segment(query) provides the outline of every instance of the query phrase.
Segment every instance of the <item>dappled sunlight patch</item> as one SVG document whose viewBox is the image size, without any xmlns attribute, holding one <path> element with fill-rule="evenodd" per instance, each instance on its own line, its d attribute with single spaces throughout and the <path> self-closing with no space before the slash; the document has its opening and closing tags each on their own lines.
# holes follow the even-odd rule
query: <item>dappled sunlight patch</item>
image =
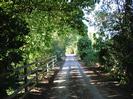
<svg viewBox="0 0 133 99">
<path fill-rule="evenodd" d="M 41 95 L 43 91 L 41 88 L 34 88 L 36 89 L 32 89 L 30 92 L 33 94 Z"/>
<path fill-rule="evenodd" d="M 69 72 L 72 74 L 75 74 L 80 75 L 80 72 L 78 70 L 74 70 Z"/>
<path fill-rule="evenodd" d="M 65 71 L 61 71 L 63 72 L 58 73 L 58 75 L 66 75 L 68 73 Z"/>
<path fill-rule="evenodd" d="M 119 83 L 116 81 L 100 81 L 97 79 L 93 79 L 89 82 L 92 84 L 97 86 L 101 86 L 112 85 L 119 86 Z"/>
<path fill-rule="evenodd" d="M 85 74 L 93 74 L 95 72 L 91 71 L 87 70 L 89 71 L 84 71 Z"/>
<path fill-rule="evenodd" d="M 99 80 L 91 80 L 90 83 L 93 84 L 97 84 L 95 83 Z"/>
<path fill-rule="evenodd" d="M 104 82 L 96 82 L 96 84 L 101 86 L 105 84 Z"/>
<path fill-rule="evenodd" d="M 118 81 L 112 81 L 112 84 L 116 85 L 114 86 L 119 86 L 120 85 Z"/>
<path fill-rule="evenodd" d="M 49 99 L 56 99 L 56 96 L 52 96 L 54 97 L 49 97 Z"/>
<path fill-rule="evenodd" d="M 107 96 L 107 97 L 112 98 L 120 96 L 121 95 L 116 94 L 111 95 Z"/>
<path fill-rule="evenodd" d="M 71 65 L 71 69 L 78 70 L 78 67 L 75 65 Z"/>
<path fill-rule="evenodd" d="M 69 68 L 69 66 L 65 66 L 61 69 L 64 70 L 68 70 Z"/>
<path fill-rule="evenodd" d="M 95 74 L 92 74 L 87 76 L 96 77 L 98 76 Z"/>
<path fill-rule="evenodd" d="M 48 79 L 46 78 L 39 83 L 41 84 L 47 84 L 48 83 Z"/>
<path fill-rule="evenodd" d="M 74 95 L 70 97 L 73 97 L 71 98 L 78 99 L 78 96 Z"/>
<path fill-rule="evenodd" d="M 30 92 L 30 94 L 37 95 L 41 95 L 48 90 L 46 89 L 48 88 L 40 87 L 37 87 L 33 88 Z"/>
<path fill-rule="evenodd" d="M 100 64 L 98 63 L 94 64 L 98 67 L 100 67 Z"/>
<path fill-rule="evenodd" d="M 86 75 L 86 77 L 90 77 L 90 75 Z"/>
<path fill-rule="evenodd" d="M 119 86 L 119 82 L 117 81 L 108 81 L 104 82 L 105 84 L 106 85 L 112 85 Z"/>
<path fill-rule="evenodd" d="M 89 84 L 95 85 L 97 83 L 92 82 Z"/>
<path fill-rule="evenodd" d="M 127 89 L 123 87 L 125 86 L 121 87 L 120 86 L 120 85 L 118 81 L 109 79 L 110 77 L 110 73 L 106 73 L 101 71 L 99 68 L 95 67 L 92 67 L 88 68 L 89 71 L 89 69 L 93 71 L 94 71 L 94 74 L 91 74 L 90 77 L 91 77 L 90 84 L 94 85 L 95 86 L 99 89 L 101 94 L 102 94 L 108 99 L 108 98 L 111 99 L 120 99 L 118 98 L 123 99 L 133 99 L 128 97 L 133 97 L 133 94 L 129 92 L 127 91 L 129 90 L 125 90 Z"/>
<path fill-rule="evenodd" d="M 70 61 L 74 61 L 76 59 L 72 56 L 67 56 L 68 57 L 64 60 L 67 62 Z"/>
<path fill-rule="evenodd" d="M 72 78 L 77 78 L 78 79 L 83 77 L 80 75 L 72 75 Z"/>
<path fill-rule="evenodd" d="M 104 86 L 106 83 L 105 82 L 101 82 L 97 80 L 92 80 L 91 79 L 90 84 L 100 87 L 100 86 Z"/>
<path fill-rule="evenodd" d="M 62 83 L 66 81 L 67 80 L 55 80 L 54 83 Z"/>
<path fill-rule="evenodd" d="M 65 89 L 67 87 L 65 86 L 58 86 L 56 87 L 51 88 L 53 89 Z"/>
</svg>

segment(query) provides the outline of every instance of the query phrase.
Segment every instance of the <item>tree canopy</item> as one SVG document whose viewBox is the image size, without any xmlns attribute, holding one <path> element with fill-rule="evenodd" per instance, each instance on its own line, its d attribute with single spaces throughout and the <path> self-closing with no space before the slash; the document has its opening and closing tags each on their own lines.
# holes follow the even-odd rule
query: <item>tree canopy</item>
<svg viewBox="0 0 133 99">
<path fill-rule="evenodd" d="M 0 94 L 1 92 L 0 97 L 4 97 L 8 95 L 9 95 L 8 89 L 12 90 L 16 89 L 16 87 L 15 82 L 19 80 L 20 79 L 16 76 L 19 74 L 15 74 L 13 70 L 16 68 L 28 63 L 38 60 L 40 58 L 44 57 L 48 57 L 52 55 L 57 55 L 58 57 L 62 54 L 65 54 L 66 48 L 69 43 L 70 45 L 70 34 L 74 36 L 74 34 L 77 35 L 84 35 L 85 31 L 85 27 L 82 21 L 83 17 L 83 13 L 82 9 L 89 6 L 94 4 L 93 0 L 3 0 L 1 1 L 0 2 L 0 70 L 1 74 L 0 79 Z M 11 82 L 6 83 L 4 82 L 9 81 Z"/>
</svg>

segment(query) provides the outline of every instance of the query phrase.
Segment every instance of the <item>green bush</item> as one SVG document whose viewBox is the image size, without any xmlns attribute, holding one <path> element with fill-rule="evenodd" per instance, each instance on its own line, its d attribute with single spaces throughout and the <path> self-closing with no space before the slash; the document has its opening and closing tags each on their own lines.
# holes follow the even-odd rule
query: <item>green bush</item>
<svg viewBox="0 0 133 99">
<path fill-rule="evenodd" d="M 82 60 L 87 64 L 93 64 L 91 63 L 95 62 L 96 58 L 96 52 L 94 52 L 92 45 L 91 39 L 90 41 L 89 38 L 87 36 L 83 36 L 83 37 L 79 39 L 77 46 L 78 46 L 78 53 L 81 59 Z"/>
</svg>

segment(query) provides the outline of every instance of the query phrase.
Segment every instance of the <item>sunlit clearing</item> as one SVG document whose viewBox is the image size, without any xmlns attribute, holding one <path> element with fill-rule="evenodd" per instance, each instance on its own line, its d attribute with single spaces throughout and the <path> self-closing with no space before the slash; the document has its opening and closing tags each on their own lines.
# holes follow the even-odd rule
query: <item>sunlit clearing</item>
<svg viewBox="0 0 133 99">
<path fill-rule="evenodd" d="M 67 53 L 64 55 L 69 56 L 76 56 L 76 54 L 69 54 Z"/>
<path fill-rule="evenodd" d="M 66 51 L 65 55 L 66 54 L 74 54 L 75 52 L 76 51 L 72 48 L 67 48 Z"/>
</svg>

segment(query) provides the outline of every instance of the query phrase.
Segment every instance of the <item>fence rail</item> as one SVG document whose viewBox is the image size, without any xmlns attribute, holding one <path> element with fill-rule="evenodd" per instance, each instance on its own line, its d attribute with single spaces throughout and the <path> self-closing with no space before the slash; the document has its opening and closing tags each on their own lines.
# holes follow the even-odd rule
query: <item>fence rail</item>
<svg viewBox="0 0 133 99">
<path fill-rule="evenodd" d="M 26 96 L 28 92 L 29 93 L 39 81 L 40 80 L 39 78 L 40 74 L 42 74 L 46 73 L 46 76 L 48 76 L 49 72 L 53 69 L 54 69 L 55 66 L 57 62 L 57 57 L 55 56 L 53 56 L 49 58 L 44 61 L 45 60 L 42 60 L 28 64 L 25 65 L 17 68 L 14 71 L 13 69 L 14 73 L 18 73 L 19 71 L 23 71 L 23 74 L 19 75 L 18 76 L 19 81 L 17 82 L 15 82 L 19 84 L 19 86 L 13 93 L 14 94 L 12 94 L 8 97 L 5 99 L 12 99 L 17 96 L 21 93 L 23 93 L 23 95 L 19 98 L 21 99 L 25 97 L 25 94 Z M 34 70 L 28 69 L 31 67 L 33 66 L 35 67 Z M 18 83 L 23 83 L 21 84 Z"/>
</svg>

